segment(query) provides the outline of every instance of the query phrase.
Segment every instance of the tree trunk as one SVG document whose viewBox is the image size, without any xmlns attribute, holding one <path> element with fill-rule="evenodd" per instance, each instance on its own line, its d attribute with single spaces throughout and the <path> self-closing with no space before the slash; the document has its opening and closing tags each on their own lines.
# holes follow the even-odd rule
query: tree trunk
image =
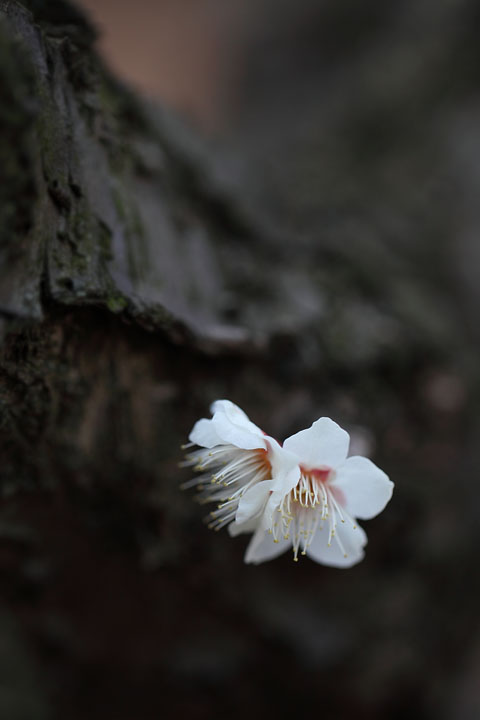
<svg viewBox="0 0 480 720">
<path fill-rule="evenodd" d="M 464 646 L 476 614 L 474 519 L 469 470 L 477 450 L 469 448 L 466 398 L 471 382 L 467 362 L 474 350 L 459 324 L 462 309 L 442 294 L 436 278 L 416 272 L 416 259 L 371 244 L 365 232 L 348 251 L 333 241 L 321 244 L 280 229 L 271 210 L 254 210 L 246 188 L 222 180 L 217 158 L 165 111 L 148 105 L 111 77 L 94 52 L 94 32 L 72 5 L 32 1 L 29 9 L 13 1 L 0 2 L 0 301 L 2 340 L 0 369 L 1 487 L 0 526 L 2 594 L 0 673 L 9 687 L 0 693 L 0 716 L 12 720 L 45 718 L 139 720 L 162 717 L 244 717 L 247 712 L 305 715 L 315 694 L 327 716 L 398 717 L 415 707 L 419 717 L 428 717 L 450 694 L 451 658 Z M 273 435 L 285 437 L 325 413 L 348 427 L 358 447 L 367 447 L 398 485 L 390 511 L 370 525 L 367 561 L 347 573 L 284 559 L 255 568 L 242 565 L 243 540 L 209 532 L 201 523 L 201 511 L 178 487 L 189 476 L 177 468 L 181 447 L 194 421 L 219 397 L 232 398 Z M 449 626 L 440 642 L 436 630 Z"/>
</svg>

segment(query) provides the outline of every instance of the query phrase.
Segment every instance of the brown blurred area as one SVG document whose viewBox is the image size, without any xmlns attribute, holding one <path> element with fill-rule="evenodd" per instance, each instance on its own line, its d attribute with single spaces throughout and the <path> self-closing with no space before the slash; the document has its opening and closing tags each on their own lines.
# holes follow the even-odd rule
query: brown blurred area
<svg viewBox="0 0 480 720">
<path fill-rule="evenodd" d="M 113 70 L 143 93 L 161 100 L 192 119 L 205 131 L 218 131 L 227 119 L 240 60 L 239 53 L 240 38 L 246 27 L 249 16 L 258 9 L 257 4 L 236 0 L 139 0 L 134 3 L 111 0 L 81 0 L 80 4 L 89 14 L 100 34 L 99 45 L 102 53 Z"/>
</svg>

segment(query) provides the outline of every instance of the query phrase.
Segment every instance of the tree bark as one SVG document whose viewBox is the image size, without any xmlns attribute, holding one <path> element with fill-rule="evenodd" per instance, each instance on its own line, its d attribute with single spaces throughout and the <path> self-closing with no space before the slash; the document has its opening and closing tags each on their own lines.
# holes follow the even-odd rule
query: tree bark
<svg viewBox="0 0 480 720">
<path fill-rule="evenodd" d="M 321 683 L 323 710 L 383 718 L 397 708 L 423 707 L 424 718 L 442 695 L 436 684 L 450 672 L 449 658 L 464 644 L 475 612 L 470 542 L 477 535 L 469 507 L 469 452 L 465 400 L 471 378 L 455 362 L 453 346 L 468 355 L 469 342 L 457 324 L 461 310 L 445 300 L 432 280 L 414 271 L 416 260 L 372 246 L 365 235 L 350 249 L 300 239 L 279 227 L 273 214 L 252 209 L 246 188 L 225 182 L 216 157 L 165 110 L 149 106 L 111 76 L 95 53 L 93 31 L 72 5 L 0 2 L 0 307 L 2 330 L 0 373 L 1 485 L 0 528 L 3 617 L 0 632 L 13 648 L 0 655 L 1 672 L 15 656 L 18 668 L 8 694 L 0 695 L 0 715 L 5 718 L 144 719 L 174 712 L 180 717 L 243 717 L 253 703 L 262 715 L 277 706 L 285 655 L 291 665 L 283 707 L 308 711 L 311 688 Z M 217 397 L 230 397 L 271 433 L 284 437 L 326 413 L 348 426 L 358 447 L 367 445 L 401 488 L 389 513 L 372 524 L 368 561 L 348 575 L 304 563 L 300 574 L 288 558 L 258 569 L 242 566 L 243 542 L 206 531 L 197 508 L 178 488 L 186 475 L 176 467 L 189 429 Z M 451 519 L 447 546 L 438 524 L 451 510 L 452 472 L 467 522 Z M 451 629 L 441 653 L 428 633 L 445 621 Z M 451 577 L 466 589 L 453 617 L 449 615 L 458 597 L 444 581 Z M 426 643 L 413 668 L 410 644 L 417 633 Z M 333 680 L 340 676 L 350 691 L 346 695 Z M 402 629 L 402 608 L 407 606 L 407 636 Z M 381 678 L 391 692 L 373 692 Z M 461 554 L 458 576 L 450 574 Z M 407 528 L 414 517 L 416 534 Z"/>
</svg>

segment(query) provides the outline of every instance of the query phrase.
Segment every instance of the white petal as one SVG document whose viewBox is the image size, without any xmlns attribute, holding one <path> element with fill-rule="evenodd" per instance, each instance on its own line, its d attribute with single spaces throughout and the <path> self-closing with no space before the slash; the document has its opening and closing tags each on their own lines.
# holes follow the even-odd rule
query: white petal
<svg viewBox="0 0 480 720">
<path fill-rule="evenodd" d="M 260 527 L 256 531 L 248 546 L 244 559 L 246 563 L 250 563 L 257 564 L 275 558 L 290 548 L 292 544 L 291 540 L 285 540 L 283 537 L 275 544 L 272 534 Z"/>
<path fill-rule="evenodd" d="M 251 422 L 245 412 L 238 406 L 232 402 L 224 399 L 220 399 L 213 402 L 210 406 L 210 411 L 212 415 L 219 411 L 227 413 L 233 421 L 236 417 L 237 424 L 243 422 L 249 423 Z"/>
<path fill-rule="evenodd" d="M 243 410 L 229 400 L 217 400 L 210 405 L 210 410 L 214 416 L 217 412 L 224 412 L 230 422 L 236 426 L 240 427 L 260 436 L 264 435 L 263 431 L 251 421 Z"/>
<path fill-rule="evenodd" d="M 301 471 L 298 462 L 298 458 L 293 454 L 287 451 L 273 438 L 266 437 L 268 449 L 268 459 L 271 465 L 273 482 L 272 490 L 287 494 L 297 483 L 300 478 Z"/>
<path fill-rule="evenodd" d="M 235 521 L 231 522 L 228 526 L 228 531 L 231 537 L 235 537 L 243 533 L 249 533 L 253 532 L 257 529 L 259 522 L 259 517 L 249 519 L 246 523 L 238 523 Z"/>
<path fill-rule="evenodd" d="M 335 479 L 331 483 L 331 487 L 340 490 L 343 497 L 339 497 L 339 501 L 348 513 L 357 518 L 368 519 L 372 518 L 382 511 L 392 496 L 393 484 L 385 473 L 367 458 L 354 456 L 347 459 L 345 463 L 338 469 Z"/>
<path fill-rule="evenodd" d="M 301 473 L 298 464 L 293 467 L 288 469 L 282 473 L 273 476 L 272 482 L 271 493 L 265 508 L 262 518 L 263 528 L 272 529 L 275 513 L 280 506 L 283 500 L 297 484 Z"/>
<path fill-rule="evenodd" d="M 263 510 L 268 499 L 272 484 L 272 480 L 266 480 L 258 483 L 248 490 L 240 499 L 235 519 L 237 523 L 242 524 L 259 515 Z"/>
<path fill-rule="evenodd" d="M 298 483 L 301 473 L 299 465 L 295 464 L 293 467 L 285 469 L 282 473 L 272 474 L 274 482 L 272 490 L 280 494 L 282 497 L 288 494 Z"/>
<path fill-rule="evenodd" d="M 267 447 L 262 430 L 249 420 L 245 413 L 235 405 L 229 401 L 225 400 L 220 400 L 213 403 L 211 409 L 215 412 L 212 420 L 215 430 L 223 442 L 232 444 L 239 448 L 248 449 L 266 448 Z"/>
<path fill-rule="evenodd" d="M 202 419 L 196 422 L 189 436 L 189 441 L 204 448 L 211 448 L 217 445 L 225 444 L 217 433 L 211 420 L 207 419 Z"/>
<path fill-rule="evenodd" d="M 279 506 L 283 498 L 283 494 L 278 491 L 276 492 L 272 492 L 268 500 L 263 513 L 260 519 L 260 526 L 265 530 L 272 530 L 274 520 L 273 520 L 275 512 Z"/>
<path fill-rule="evenodd" d="M 345 568 L 353 566 L 362 560 L 364 556 L 363 548 L 367 542 L 367 538 L 365 533 L 362 528 L 358 526 L 354 529 L 350 523 L 346 522 L 338 525 L 336 530 L 336 534 L 341 542 L 341 546 L 337 541 L 335 535 L 331 540 L 331 545 L 328 547 L 329 534 L 327 522 L 321 531 L 318 528 L 310 545 L 307 549 L 307 555 L 317 562 L 322 564 L 340 568 Z"/>
<path fill-rule="evenodd" d="M 344 462 L 348 452 L 349 442 L 349 434 L 331 419 L 324 417 L 313 423 L 310 428 L 299 432 L 288 438 L 284 443 L 284 448 L 297 456 L 299 462 L 306 467 L 312 469 L 324 466 L 334 468 Z"/>
</svg>

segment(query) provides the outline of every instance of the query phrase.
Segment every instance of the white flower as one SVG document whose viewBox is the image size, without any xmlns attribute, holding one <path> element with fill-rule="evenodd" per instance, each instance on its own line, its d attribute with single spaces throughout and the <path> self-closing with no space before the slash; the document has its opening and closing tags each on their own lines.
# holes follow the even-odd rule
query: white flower
<svg viewBox="0 0 480 720">
<path fill-rule="evenodd" d="M 393 484 L 383 472 L 365 457 L 348 457 L 349 434 L 328 418 L 320 418 L 311 427 L 288 438 L 282 447 L 253 424 L 239 408 L 227 401 L 218 401 L 212 405 L 213 419 L 198 421 L 190 436 L 191 443 L 207 448 L 190 453 L 186 465 L 195 465 L 203 474 L 185 485 L 200 487 L 199 501 L 215 501 L 220 504 L 212 514 L 211 526 L 219 529 L 227 524 L 231 535 L 247 532 L 254 532 L 245 556 L 245 562 L 258 563 L 274 558 L 292 546 L 295 561 L 299 552 L 321 563 L 338 567 L 349 567 L 362 560 L 367 539 L 364 530 L 358 526 L 356 518 L 369 519 L 381 512 L 392 495 Z"/>
<path fill-rule="evenodd" d="M 272 462 L 280 447 L 274 439 L 267 436 L 264 432 L 248 419 L 247 415 L 237 406 L 228 400 L 217 400 L 211 406 L 212 418 L 198 420 L 189 436 L 190 443 L 186 447 L 197 445 L 201 448 L 188 453 L 184 466 L 194 466 L 194 470 L 199 471 L 200 475 L 183 484 L 182 488 L 195 487 L 199 490 L 197 498 L 200 503 L 217 502 L 217 508 L 210 513 L 210 527 L 217 530 L 234 521 L 237 515 L 239 502 L 246 492 L 258 485 L 261 491 L 262 502 L 267 500 L 272 484 Z M 252 523 L 253 514 L 251 511 L 245 523 L 239 524 L 240 532 L 253 531 L 259 522 L 255 519 Z M 277 475 L 282 477 L 282 471 L 279 467 Z M 252 496 L 250 503 L 255 503 Z"/>
<path fill-rule="evenodd" d="M 328 418 L 320 418 L 311 427 L 292 436 L 285 441 L 282 450 L 284 467 L 297 468 L 273 483 L 268 498 L 264 498 L 266 508 L 251 540 L 245 558 L 246 562 L 258 563 L 273 558 L 292 546 L 296 561 L 299 551 L 318 562 L 337 567 L 350 567 L 363 559 L 367 537 L 355 518 L 369 519 L 381 512 L 391 497 L 393 485 L 384 472 L 366 458 L 356 456 L 348 458 L 349 434 Z M 241 503 L 247 505 L 251 494 L 247 493 Z"/>
</svg>

